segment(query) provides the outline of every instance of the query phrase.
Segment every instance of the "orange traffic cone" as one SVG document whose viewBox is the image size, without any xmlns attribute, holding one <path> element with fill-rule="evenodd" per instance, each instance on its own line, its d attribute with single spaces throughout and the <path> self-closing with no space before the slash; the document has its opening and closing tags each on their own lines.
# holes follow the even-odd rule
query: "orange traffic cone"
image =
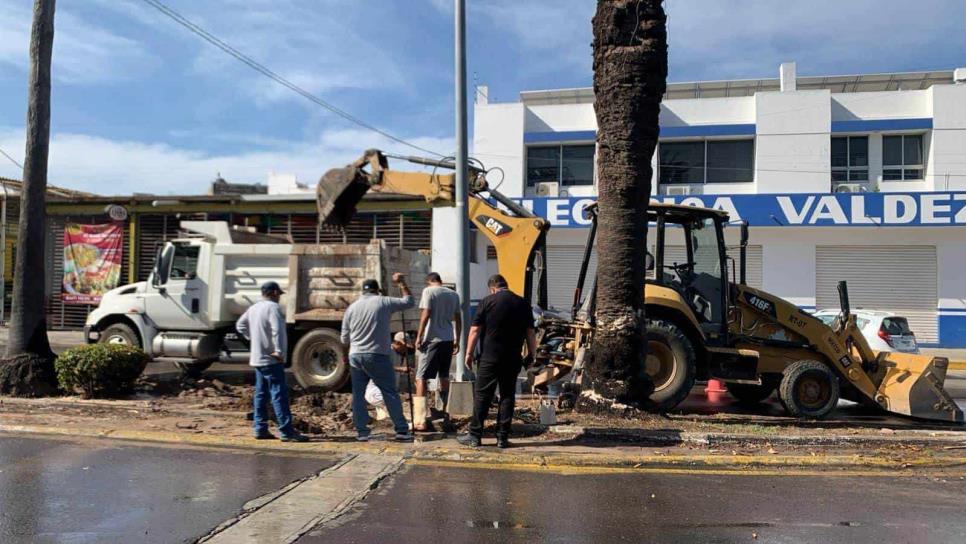
<svg viewBox="0 0 966 544">
<path fill-rule="evenodd" d="M 709 379 L 704 390 L 709 401 L 714 403 L 719 402 L 727 391 L 722 381 L 715 379 Z"/>
</svg>

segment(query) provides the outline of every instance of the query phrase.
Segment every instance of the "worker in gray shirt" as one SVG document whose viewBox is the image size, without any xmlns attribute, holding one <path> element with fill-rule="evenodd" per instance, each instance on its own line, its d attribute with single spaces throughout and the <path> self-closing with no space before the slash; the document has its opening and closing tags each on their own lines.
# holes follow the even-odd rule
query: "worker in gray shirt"
<svg viewBox="0 0 966 544">
<path fill-rule="evenodd" d="M 373 279 L 366 279 L 362 285 L 363 295 L 350 305 L 344 314 L 341 333 L 342 342 L 347 345 L 353 395 L 353 421 L 356 427 L 358 441 L 369 440 L 368 409 L 365 394 L 369 381 L 373 381 L 380 391 L 395 428 L 395 440 L 412 442 L 413 438 L 404 415 L 400 398 L 396 388 L 395 372 L 392 361 L 390 319 L 392 313 L 405 310 L 414 306 L 414 299 L 402 273 L 393 273 L 392 280 L 401 290 L 403 297 L 399 298 L 380 295 L 379 282 Z"/>
<path fill-rule="evenodd" d="M 414 399 L 414 430 L 419 431 L 431 430 L 431 424 L 427 424 L 427 411 L 426 392 L 427 380 L 436 378 L 440 395 L 445 409 L 448 401 L 451 361 L 458 352 L 462 325 L 460 309 L 460 297 L 455 291 L 443 286 L 441 276 L 435 272 L 431 272 L 425 278 L 426 286 L 422 292 L 420 303 L 421 316 L 415 343 L 417 349 L 421 354 L 416 373 L 416 391 Z"/>
<path fill-rule="evenodd" d="M 283 292 L 277 282 L 269 281 L 260 286 L 263 299 L 250 307 L 236 323 L 236 329 L 244 337 L 250 341 L 250 366 L 254 367 L 256 379 L 254 397 L 253 427 L 255 439 L 271 439 L 276 438 L 268 431 L 268 403 L 270 398 L 275 413 L 281 440 L 288 442 L 304 442 L 308 439 L 293 429 L 284 365 L 287 352 L 287 334 L 285 321 L 278 303 Z"/>
</svg>

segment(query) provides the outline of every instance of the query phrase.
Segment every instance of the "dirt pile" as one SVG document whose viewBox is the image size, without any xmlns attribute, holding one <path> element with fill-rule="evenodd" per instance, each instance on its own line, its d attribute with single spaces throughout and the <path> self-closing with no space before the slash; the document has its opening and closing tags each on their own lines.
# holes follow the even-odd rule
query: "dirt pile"
<svg viewBox="0 0 966 544">
<path fill-rule="evenodd" d="M 302 432 L 317 434 L 328 434 L 347 431 L 353 429 L 352 416 L 352 395 L 348 394 L 327 392 L 327 393 L 304 394 L 292 397 L 291 406 L 295 428 Z"/>
</svg>

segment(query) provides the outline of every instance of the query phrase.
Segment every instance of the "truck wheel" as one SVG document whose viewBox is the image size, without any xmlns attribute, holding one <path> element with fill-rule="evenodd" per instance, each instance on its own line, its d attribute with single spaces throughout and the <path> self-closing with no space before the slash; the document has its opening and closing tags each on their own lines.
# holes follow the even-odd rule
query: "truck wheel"
<svg viewBox="0 0 966 544">
<path fill-rule="evenodd" d="M 750 405 L 757 404 L 769 398 L 777 388 L 777 383 L 763 381 L 762 385 L 731 383 L 726 383 L 726 387 L 729 393 L 736 399 L 739 404 Z"/>
<path fill-rule="evenodd" d="M 200 378 L 205 370 L 207 370 L 214 362 L 203 362 L 177 361 L 173 363 L 180 370 L 184 376 L 194 379 Z"/>
<path fill-rule="evenodd" d="M 671 322 L 657 319 L 646 321 L 647 354 L 644 365 L 647 373 L 651 378 L 655 389 L 650 398 L 650 409 L 660 412 L 664 412 L 674 408 L 689 395 L 696 378 L 696 356 L 691 342 L 680 328 Z"/>
<path fill-rule="evenodd" d="M 826 417 L 836 408 L 840 393 L 840 386 L 837 378 L 831 369 L 826 365 L 817 361 L 805 360 L 796 362 L 785 368 L 779 390 L 779 399 L 790 415 L 801 418 L 820 419 Z"/>
<path fill-rule="evenodd" d="M 140 349 L 142 348 L 138 333 L 131 327 L 124 323 L 116 323 L 107 327 L 101 334 L 97 343 L 106 344 L 115 344 L 130 345 Z"/>
<path fill-rule="evenodd" d="M 346 352 L 341 340 L 339 333 L 331 329 L 325 328 L 318 328 L 310 331 L 300 338 L 293 351 L 292 358 L 292 370 L 300 386 L 309 391 L 336 391 L 342 388 L 349 379 L 349 369 L 346 360 Z"/>
</svg>

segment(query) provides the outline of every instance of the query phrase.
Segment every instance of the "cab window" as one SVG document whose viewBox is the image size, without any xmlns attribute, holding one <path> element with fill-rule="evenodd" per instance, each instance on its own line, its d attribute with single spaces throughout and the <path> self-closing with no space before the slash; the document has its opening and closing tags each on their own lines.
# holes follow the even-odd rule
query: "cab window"
<svg viewBox="0 0 966 544">
<path fill-rule="evenodd" d="M 170 270 L 169 279 L 194 279 L 197 275 L 197 269 L 200 250 L 200 246 L 196 246 L 184 244 L 176 244 Z"/>
</svg>

